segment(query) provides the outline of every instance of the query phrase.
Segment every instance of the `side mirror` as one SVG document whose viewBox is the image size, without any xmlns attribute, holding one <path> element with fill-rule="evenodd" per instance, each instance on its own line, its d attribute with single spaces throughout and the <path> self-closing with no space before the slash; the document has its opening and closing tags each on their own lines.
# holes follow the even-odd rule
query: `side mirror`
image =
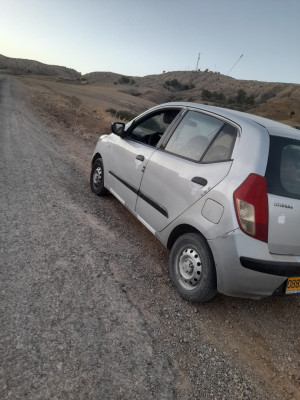
<svg viewBox="0 0 300 400">
<path fill-rule="evenodd" d="M 117 135 L 121 137 L 124 137 L 125 135 L 125 123 L 118 122 L 114 122 L 113 124 L 112 122 L 111 128 L 112 132 Z"/>
</svg>

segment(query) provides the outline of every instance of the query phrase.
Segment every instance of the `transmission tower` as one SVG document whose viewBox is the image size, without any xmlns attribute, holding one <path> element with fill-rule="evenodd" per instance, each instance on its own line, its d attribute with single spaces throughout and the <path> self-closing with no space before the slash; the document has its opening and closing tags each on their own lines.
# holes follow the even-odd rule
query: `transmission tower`
<svg viewBox="0 0 300 400">
<path fill-rule="evenodd" d="M 200 57 L 201 53 L 199 53 L 196 66 L 196 71 L 195 69 L 196 73 L 198 71 L 198 67 L 200 59 Z"/>
<path fill-rule="evenodd" d="M 226 75 L 228 75 L 238 63 L 241 59 L 243 57 L 243 53 L 238 59 L 227 73 Z"/>
</svg>

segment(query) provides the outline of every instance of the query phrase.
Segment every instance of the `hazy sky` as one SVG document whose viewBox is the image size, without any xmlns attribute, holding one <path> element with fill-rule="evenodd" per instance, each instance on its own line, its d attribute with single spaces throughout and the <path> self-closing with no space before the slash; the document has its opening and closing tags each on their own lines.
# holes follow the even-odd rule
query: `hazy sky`
<svg viewBox="0 0 300 400">
<path fill-rule="evenodd" d="M 140 76 L 178 70 L 191 70 L 196 68 L 199 53 L 201 53 L 199 64 L 201 70 L 207 69 L 227 74 L 238 79 L 300 83 L 300 0 L 92 0 L 0 0 L 0 54 L 10 57 L 32 59 L 49 64 L 61 65 L 73 68 L 82 73 L 97 71 L 109 71 L 134 76 Z"/>
</svg>

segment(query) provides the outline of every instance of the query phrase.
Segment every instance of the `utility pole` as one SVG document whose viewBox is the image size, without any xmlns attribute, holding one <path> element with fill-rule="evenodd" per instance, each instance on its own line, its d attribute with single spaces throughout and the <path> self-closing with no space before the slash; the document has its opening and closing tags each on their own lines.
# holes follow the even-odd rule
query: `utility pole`
<svg viewBox="0 0 300 400">
<path fill-rule="evenodd" d="M 198 67 L 201 53 L 199 53 L 196 66 L 196 71 L 195 69 L 196 73 L 198 71 Z"/>
</svg>

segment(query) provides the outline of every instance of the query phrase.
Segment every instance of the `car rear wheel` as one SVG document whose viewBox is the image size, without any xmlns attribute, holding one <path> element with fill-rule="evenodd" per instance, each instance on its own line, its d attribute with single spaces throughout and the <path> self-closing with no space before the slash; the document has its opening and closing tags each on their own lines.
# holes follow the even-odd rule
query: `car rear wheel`
<svg viewBox="0 0 300 400">
<path fill-rule="evenodd" d="M 104 172 L 103 163 L 101 158 L 98 158 L 94 163 L 92 167 L 90 178 L 90 182 L 91 188 L 94 193 L 99 196 L 103 196 L 107 194 L 108 192 L 106 188 L 104 186 Z"/>
<path fill-rule="evenodd" d="M 183 299 L 194 302 L 204 302 L 213 298 L 217 292 L 217 283 L 215 267 L 211 252 L 205 240 L 200 234 L 194 233 L 188 233 L 179 237 L 175 242 L 171 250 L 169 270 L 171 281 Z"/>
</svg>

